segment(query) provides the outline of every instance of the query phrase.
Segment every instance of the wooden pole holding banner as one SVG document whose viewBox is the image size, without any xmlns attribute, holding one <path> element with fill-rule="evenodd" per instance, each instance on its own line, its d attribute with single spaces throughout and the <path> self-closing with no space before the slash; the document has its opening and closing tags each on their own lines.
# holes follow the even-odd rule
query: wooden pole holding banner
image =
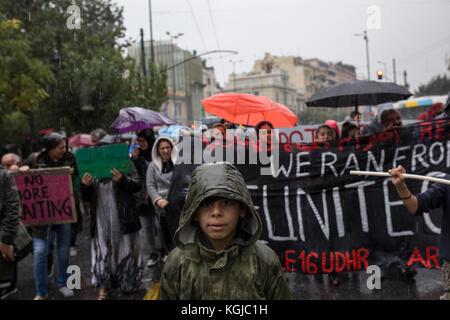
<svg viewBox="0 0 450 320">
<path fill-rule="evenodd" d="M 30 168 L 29 173 L 30 174 L 57 174 L 66 175 L 74 173 L 74 169 L 70 167 L 56 167 L 52 168 L 31 169 Z M 26 174 L 18 171 L 17 171 L 13 171 L 15 172 L 10 172 L 10 174 L 15 175 L 21 175 Z"/>
<path fill-rule="evenodd" d="M 438 183 L 442 183 L 445 184 L 450 185 L 450 180 L 439 178 L 425 176 L 421 175 L 409 174 L 403 174 L 404 177 L 408 179 L 425 180 Z M 361 175 L 376 176 L 387 177 L 391 177 L 390 173 L 384 172 L 363 171 L 350 171 L 351 176 L 352 175 Z"/>
</svg>

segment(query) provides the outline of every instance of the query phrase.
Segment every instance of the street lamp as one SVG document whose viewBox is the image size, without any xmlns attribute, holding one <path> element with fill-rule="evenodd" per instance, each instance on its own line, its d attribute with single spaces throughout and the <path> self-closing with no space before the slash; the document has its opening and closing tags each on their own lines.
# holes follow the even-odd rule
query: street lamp
<svg viewBox="0 0 450 320">
<path fill-rule="evenodd" d="M 356 36 L 362 36 L 363 38 L 366 42 L 366 52 L 367 70 L 368 80 L 370 80 L 370 73 L 369 56 L 368 39 L 367 35 L 367 31 L 365 29 L 363 34 L 353 34 Z"/>
<path fill-rule="evenodd" d="M 57 49 L 55 49 L 53 55 L 50 59 L 50 67 L 55 76 L 55 82 L 56 82 L 56 76 L 61 66 L 62 59 L 60 55 L 59 54 Z M 51 101 L 52 109 L 52 120 L 53 124 L 52 125 L 54 130 L 56 131 L 57 124 L 56 111 L 56 106 L 55 91 L 56 83 L 52 84 L 52 103 Z"/>
<path fill-rule="evenodd" d="M 174 120 L 177 121 L 176 116 L 176 81 L 175 74 L 176 76 L 175 68 L 173 68 L 173 108 Z M 179 33 L 176 35 L 171 35 L 167 30 L 166 34 L 171 38 L 171 53 L 173 62 L 172 65 L 175 65 L 174 46 L 174 40 L 175 40 L 183 35 L 183 33 Z"/>
<path fill-rule="evenodd" d="M 241 60 L 229 60 L 233 65 L 233 77 L 234 89 L 235 94 L 236 92 L 236 79 L 235 68 L 235 64 L 238 63 L 243 62 L 242 58 Z"/>
</svg>

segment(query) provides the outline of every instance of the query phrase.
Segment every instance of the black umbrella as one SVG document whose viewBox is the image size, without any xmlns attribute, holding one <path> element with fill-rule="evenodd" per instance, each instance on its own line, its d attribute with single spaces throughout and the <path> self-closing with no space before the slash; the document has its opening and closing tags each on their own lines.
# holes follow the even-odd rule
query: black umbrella
<svg viewBox="0 0 450 320">
<path fill-rule="evenodd" d="M 349 82 L 343 83 L 328 87 L 325 87 L 318 90 L 306 101 L 306 105 L 312 107 L 342 107 L 355 106 L 355 110 L 358 111 L 358 105 L 375 105 L 387 102 L 392 102 L 406 99 L 412 95 L 406 88 L 391 82 L 382 82 L 362 80 L 355 80 Z"/>
</svg>

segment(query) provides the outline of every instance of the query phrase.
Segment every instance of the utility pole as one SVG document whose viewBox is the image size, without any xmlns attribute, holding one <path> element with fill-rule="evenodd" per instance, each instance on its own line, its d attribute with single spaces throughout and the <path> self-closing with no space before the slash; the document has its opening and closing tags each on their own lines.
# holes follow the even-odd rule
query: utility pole
<svg viewBox="0 0 450 320">
<path fill-rule="evenodd" d="M 141 27 L 140 31 L 141 41 L 141 50 L 142 62 L 141 60 L 143 72 L 144 77 L 146 77 L 146 73 L 145 58 L 144 40 L 144 37 L 143 30 Z"/>
<path fill-rule="evenodd" d="M 370 80 L 370 69 L 369 56 L 369 52 L 368 41 L 367 32 L 365 29 L 364 34 L 364 39 L 366 42 L 366 52 L 367 68 L 368 76 L 368 80 Z"/>
<path fill-rule="evenodd" d="M 151 0 L 149 0 L 149 14 L 150 32 L 150 39 L 151 53 L 151 57 L 152 63 L 155 63 L 154 56 L 154 51 L 153 36 L 152 19 L 152 13 Z"/>
<path fill-rule="evenodd" d="M 173 114 L 174 120 L 177 121 L 176 114 L 176 74 L 175 72 L 176 68 L 173 68 Z M 173 62 L 172 65 L 175 65 L 174 42 L 174 40 L 183 35 L 183 33 L 178 33 L 177 35 L 173 36 L 169 33 L 171 32 L 166 32 L 166 33 L 171 39 L 171 53 Z"/>
<path fill-rule="evenodd" d="M 366 53 L 367 71 L 367 77 L 369 81 L 370 79 L 370 69 L 369 54 L 369 50 L 368 41 L 367 32 L 365 29 L 363 34 L 353 34 L 356 36 L 363 36 L 363 38 L 366 42 Z"/>
<path fill-rule="evenodd" d="M 396 62 L 394 57 L 393 59 L 393 80 L 395 84 L 396 82 Z"/>
<path fill-rule="evenodd" d="M 403 74 L 404 76 L 404 86 L 407 88 L 409 88 L 409 85 L 407 81 L 407 72 L 405 69 Z"/>
</svg>

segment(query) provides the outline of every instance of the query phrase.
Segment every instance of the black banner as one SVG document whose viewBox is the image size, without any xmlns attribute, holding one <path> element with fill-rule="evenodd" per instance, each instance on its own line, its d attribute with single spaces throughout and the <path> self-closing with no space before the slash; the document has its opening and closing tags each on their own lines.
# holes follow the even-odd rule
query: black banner
<svg viewBox="0 0 450 320">
<path fill-rule="evenodd" d="M 261 238 L 278 254 L 284 270 L 311 274 L 365 270 L 370 265 L 378 265 L 386 268 L 412 266 L 416 267 L 439 268 L 438 248 L 441 218 L 441 209 L 416 217 L 410 214 L 399 199 L 390 178 L 382 177 L 349 175 L 351 170 L 384 172 L 401 164 L 408 173 L 438 177 L 443 177 L 450 167 L 450 119 L 418 123 L 383 132 L 376 135 L 336 141 L 322 145 L 311 143 L 282 144 L 271 151 L 272 160 L 269 164 L 253 142 L 229 144 L 223 149 L 223 159 L 233 163 L 242 174 L 247 184 L 254 203 L 263 221 L 263 232 Z M 217 148 L 203 143 L 200 150 L 193 138 L 189 145 L 185 138 L 180 144 L 180 157 L 184 163 L 177 165 L 173 176 L 169 199 L 168 215 L 169 223 L 174 233 L 183 206 L 190 177 L 193 169 L 206 159 L 205 150 Z M 413 194 L 424 191 L 428 188 L 430 182 L 410 179 L 407 184 Z M 230 147 L 234 147 L 231 159 L 225 155 Z M 252 164 L 251 160 L 254 154 L 258 154 L 258 161 Z M 239 163 L 243 160 L 239 153 L 245 151 L 245 163 Z M 262 174 L 262 168 L 268 170 L 271 174 Z"/>
</svg>

